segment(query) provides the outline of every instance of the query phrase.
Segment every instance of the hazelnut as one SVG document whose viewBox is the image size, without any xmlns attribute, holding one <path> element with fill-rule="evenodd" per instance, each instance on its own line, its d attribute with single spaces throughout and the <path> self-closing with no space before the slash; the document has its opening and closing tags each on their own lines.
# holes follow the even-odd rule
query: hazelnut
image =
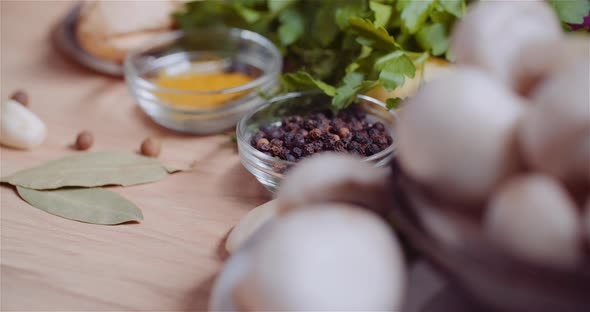
<svg viewBox="0 0 590 312">
<path fill-rule="evenodd" d="M 160 154 L 161 148 L 161 146 L 160 141 L 154 138 L 146 138 L 142 143 L 140 148 L 141 154 L 150 157 L 156 157 Z"/>
<path fill-rule="evenodd" d="M 18 102 L 24 106 L 27 107 L 29 106 L 29 98 L 26 92 L 22 90 L 17 90 L 11 95 L 11 99 Z"/>
<path fill-rule="evenodd" d="M 94 140 L 92 133 L 88 131 L 83 131 L 78 134 L 74 147 L 78 150 L 85 150 L 89 149 L 92 145 Z"/>
</svg>

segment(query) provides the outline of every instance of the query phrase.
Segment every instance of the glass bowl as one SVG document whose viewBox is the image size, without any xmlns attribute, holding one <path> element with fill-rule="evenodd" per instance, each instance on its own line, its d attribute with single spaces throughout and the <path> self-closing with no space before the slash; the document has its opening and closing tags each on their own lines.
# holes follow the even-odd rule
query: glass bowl
<svg viewBox="0 0 590 312">
<path fill-rule="evenodd" d="M 259 95 L 273 93 L 278 86 L 278 79 L 282 66 L 282 56 L 272 42 L 257 33 L 239 29 L 203 29 L 190 32 L 177 31 L 164 34 L 156 38 L 148 45 L 133 51 L 128 54 L 124 63 L 125 80 L 131 93 L 145 113 L 157 123 L 165 127 L 182 132 L 197 134 L 206 134 L 219 132 L 233 127 L 245 113 L 262 104 L 264 100 Z M 252 78 L 249 82 L 231 88 L 196 91 L 163 88 L 155 84 L 154 80 L 162 73 L 171 76 L 188 72 L 195 74 L 203 74 L 225 72 L 237 72 L 245 74 Z M 222 101 L 222 106 L 206 107 L 205 103 L 213 98 L 217 101 Z"/>
<path fill-rule="evenodd" d="M 259 182 L 272 192 L 276 191 L 286 172 L 298 163 L 296 162 L 288 161 L 267 155 L 259 151 L 250 144 L 252 138 L 261 126 L 279 123 L 283 118 L 295 115 L 305 115 L 313 112 L 324 111 L 328 108 L 331 99 L 322 93 L 314 92 L 303 92 L 299 93 L 290 93 L 272 98 L 259 108 L 250 112 L 239 121 L 236 131 L 240 159 L 245 168 L 256 177 Z M 371 122 L 382 122 L 393 139 L 393 144 L 378 153 L 368 157 L 363 158 L 363 161 L 373 162 L 378 167 L 387 165 L 394 156 L 396 149 L 394 128 L 397 121 L 397 116 L 394 112 L 387 110 L 383 103 L 371 97 L 359 95 L 354 105 L 360 106 L 367 114 L 367 119 Z"/>
<path fill-rule="evenodd" d="M 471 216 L 466 216 L 454 211 L 450 205 L 435 198 L 421 185 L 405 174 L 396 161 L 392 161 L 392 203 L 389 218 L 402 236 L 416 252 L 427 260 L 452 282 L 486 308 L 496 311 L 529 311 L 542 312 L 565 311 L 587 311 L 590 306 L 590 265 L 588 259 L 577 267 L 569 269 L 549 266 L 524 260 L 498 248 L 481 230 L 480 224 Z"/>
</svg>

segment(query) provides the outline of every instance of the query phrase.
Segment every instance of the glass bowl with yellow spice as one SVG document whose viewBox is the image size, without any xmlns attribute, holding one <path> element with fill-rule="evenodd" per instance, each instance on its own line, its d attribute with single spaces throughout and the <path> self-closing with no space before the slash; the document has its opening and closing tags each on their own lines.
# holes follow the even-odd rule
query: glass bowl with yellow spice
<svg viewBox="0 0 590 312">
<path fill-rule="evenodd" d="M 196 134 L 207 134 L 220 132 L 233 127 L 242 116 L 264 102 L 262 95 L 275 93 L 279 85 L 278 77 L 282 68 L 282 56 L 272 42 L 259 34 L 250 31 L 238 29 L 203 29 L 190 32 L 177 31 L 164 34 L 153 40 L 150 44 L 129 53 L 124 64 L 125 78 L 130 92 L 144 112 L 160 125 L 177 131 Z"/>
</svg>

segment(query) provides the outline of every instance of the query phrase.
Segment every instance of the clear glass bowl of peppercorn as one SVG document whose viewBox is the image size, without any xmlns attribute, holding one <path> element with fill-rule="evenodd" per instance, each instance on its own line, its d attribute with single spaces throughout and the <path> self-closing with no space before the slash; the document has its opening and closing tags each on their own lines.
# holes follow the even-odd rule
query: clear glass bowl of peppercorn
<svg viewBox="0 0 590 312">
<path fill-rule="evenodd" d="M 268 189 L 273 192 L 277 189 L 286 173 L 301 160 L 322 152 L 335 152 L 352 154 L 361 157 L 364 161 L 373 162 L 375 166 L 386 166 L 394 156 L 396 149 L 394 128 L 398 117 L 393 111 L 389 111 L 382 102 L 367 96 L 359 95 L 354 103 L 347 108 L 336 113 L 330 107 L 331 99 L 322 93 L 314 92 L 302 92 L 300 93 L 290 93 L 272 98 L 256 110 L 252 111 L 243 117 L 238 124 L 236 132 L 240 159 L 245 168 L 250 172 Z"/>
</svg>

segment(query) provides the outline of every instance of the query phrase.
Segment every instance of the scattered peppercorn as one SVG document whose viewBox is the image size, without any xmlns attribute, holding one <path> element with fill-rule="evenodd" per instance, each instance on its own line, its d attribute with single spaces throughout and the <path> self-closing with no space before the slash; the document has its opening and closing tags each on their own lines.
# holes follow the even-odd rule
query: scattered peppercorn
<svg viewBox="0 0 590 312">
<path fill-rule="evenodd" d="M 347 138 L 350 134 L 350 130 L 347 128 L 343 127 L 338 130 L 338 134 L 343 138 Z"/>
<path fill-rule="evenodd" d="M 29 99 L 28 95 L 25 91 L 21 90 L 17 90 L 12 94 L 10 98 L 15 101 L 18 102 L 24 106 L 27 107 L 29 106 Z"/>
<path fill-rule="evenodd" d="M 88 131 L 81 131 L 77 136 L 76 141 L 74 147 L 78 150 L 86 150 L 90 148 L 93 144 L 94 140 L 92 133 Z"/>
<path fill-rule="evenodd" d="M 367 118 L 367 114 L 358 107 L 352 106 L 334 116 L 331 112 L 318 112 L 305 116 L 295 115 L 284 119 L 279 123 L 261 126 L 259 130 L 251 139 L 251 145 L 260 151 L 271 156 L 290 161 L 298 161 L 303 158 L 320 152 L 331 151 L 346 153 L 365 157 L 377 154 L 392 144 L 393 140 L 387 131 L 385 125 L 380 122 L 371 123 Z"/>
<path fill-rule="evenodd" d="M 160 154 L 161 150 L 161 146 L 160 141 L 154 138 L 146 138 L 142 143 L 140 149 L 141 154 L 145 156 L 152 157 L 156 157 Z"/>
</svg>

